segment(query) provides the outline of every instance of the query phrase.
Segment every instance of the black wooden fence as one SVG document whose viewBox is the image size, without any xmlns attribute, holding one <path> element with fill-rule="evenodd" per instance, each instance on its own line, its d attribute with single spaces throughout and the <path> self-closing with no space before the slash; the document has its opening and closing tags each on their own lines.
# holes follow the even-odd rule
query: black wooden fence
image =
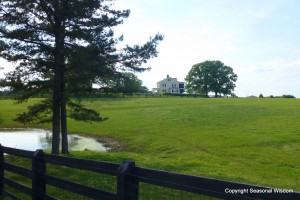
<svg viewBox="0 0 300 200">
<path fill-rule="evenodd" d="M 30 151 L 23 150 L 0 146 L 0 191 L 2 195 L 10 197 L 14 199 L 18 199 L 16 195 L 5 190 L 5 185 L 15 188 L 20 192 L 29 195 L 32 199 L 37 200 L 43 199 L 50 200 L 57 199 L 60 197 L 54 197 L 47 194 L 47 186 L 49 185 L 58 188 L 90 198 L 95 199 L 102 199 L 137 200 L 141 194 L 139 190 L 140 184 L 144 183 L 166 188 L 169 188 L 196 194 L 225 199 L 293 199 L 300 199 L 300 193 L 289 190 L 281 190 L 274 188 L 264 187 L 227 181 L 194 176 L 137 167 L 133 161 L 126 161 L 119 165 L 114 163 L 104 162 L 53 155 L 48 154 L 44 154 L 42 150 Z M 49 163 L 55 165 L 79 169 L 115 176 L 117 181 L 115 193 L 105 191 L 69 181 L 46 174 L 46 168 Z M 24 158 L 30 159 L 32 163 L 31 169 L 21 167 L 6 162 L 6 154 L 12 155 Z M 6 171 L 21 175 L 31 180 L 31 187 L 26 186 L 9 179 L 5 175 Z"/>
</svg>

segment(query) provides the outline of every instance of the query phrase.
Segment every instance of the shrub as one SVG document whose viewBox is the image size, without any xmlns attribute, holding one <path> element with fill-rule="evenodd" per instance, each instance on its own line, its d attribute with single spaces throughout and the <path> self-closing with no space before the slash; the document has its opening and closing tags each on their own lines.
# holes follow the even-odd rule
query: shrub
<svg viewBox="0 0 300 200">
<path fill-rule="evenodd" d="M 282 98 L 297 98 L 295 96 L 291 95 L 282 95 Z"/>
</svg>

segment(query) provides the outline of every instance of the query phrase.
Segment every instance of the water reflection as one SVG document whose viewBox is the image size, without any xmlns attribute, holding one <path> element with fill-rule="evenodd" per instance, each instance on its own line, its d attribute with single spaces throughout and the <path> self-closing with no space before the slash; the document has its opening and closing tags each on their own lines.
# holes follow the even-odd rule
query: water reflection
<svg viewBox="0 0 300 200">
<path fill-rule="evenodd" d="M 1 145 L 9 147 L 17 148 L 21 149 L 34 151 L 37 149 L 42 149 L 47 150 L 51 149 L 52 137 L 52 132 L 40 129 L 0 129 L 0 141 Z M 107 150 L 102 143 L 97 142 L 94 138 L 89 137 L 85 137 L 77 135 L 68 135 L 69 149 L 74 150 L 82 151 L 83 150 L 100 151 L 102 152 Z"/>
</svg>

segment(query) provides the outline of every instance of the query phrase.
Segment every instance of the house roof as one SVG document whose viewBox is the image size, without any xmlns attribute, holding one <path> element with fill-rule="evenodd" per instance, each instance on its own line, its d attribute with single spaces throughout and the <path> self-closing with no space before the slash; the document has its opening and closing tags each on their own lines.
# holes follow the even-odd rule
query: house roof
<svg viewBox="0 0 300 200">
<path fill-rule="evenodd" d="M 168 80 L 166 79 L 171 79 L 172 81 L 176 81 L 180 83 L 184 83 L 185 82 L 181 82 L 177 81 L 177 78 L 173 78 L 168 75 L 167 76 L 166 78 L 162 80 L 157 82 L 158 83 L 163 82 Z"/>
</svg>

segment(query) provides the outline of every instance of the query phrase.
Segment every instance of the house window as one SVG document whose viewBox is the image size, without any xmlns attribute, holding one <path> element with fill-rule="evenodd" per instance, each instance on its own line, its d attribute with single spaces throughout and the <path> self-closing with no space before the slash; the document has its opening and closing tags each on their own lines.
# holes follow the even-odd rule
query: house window
<svg viewBox="0 0 300 200">
<path fill-rule="evenodd" d="M 171 78 L 166 79 L 169 81 L 171 81 Z"/>
<path fill-rule="evenodd" d="M 166 87 L 166 84 L 162 84 L 162 87 Z"/>
<path fill-rule="evenodd" d="M 162 92 L 166 92 L 166 89 L 162 89 Z"/>
<path fill-rule="evenodd" d="M 176 87 L 176 84 L 172 84 L 172 87 Z"/>
</svg>

